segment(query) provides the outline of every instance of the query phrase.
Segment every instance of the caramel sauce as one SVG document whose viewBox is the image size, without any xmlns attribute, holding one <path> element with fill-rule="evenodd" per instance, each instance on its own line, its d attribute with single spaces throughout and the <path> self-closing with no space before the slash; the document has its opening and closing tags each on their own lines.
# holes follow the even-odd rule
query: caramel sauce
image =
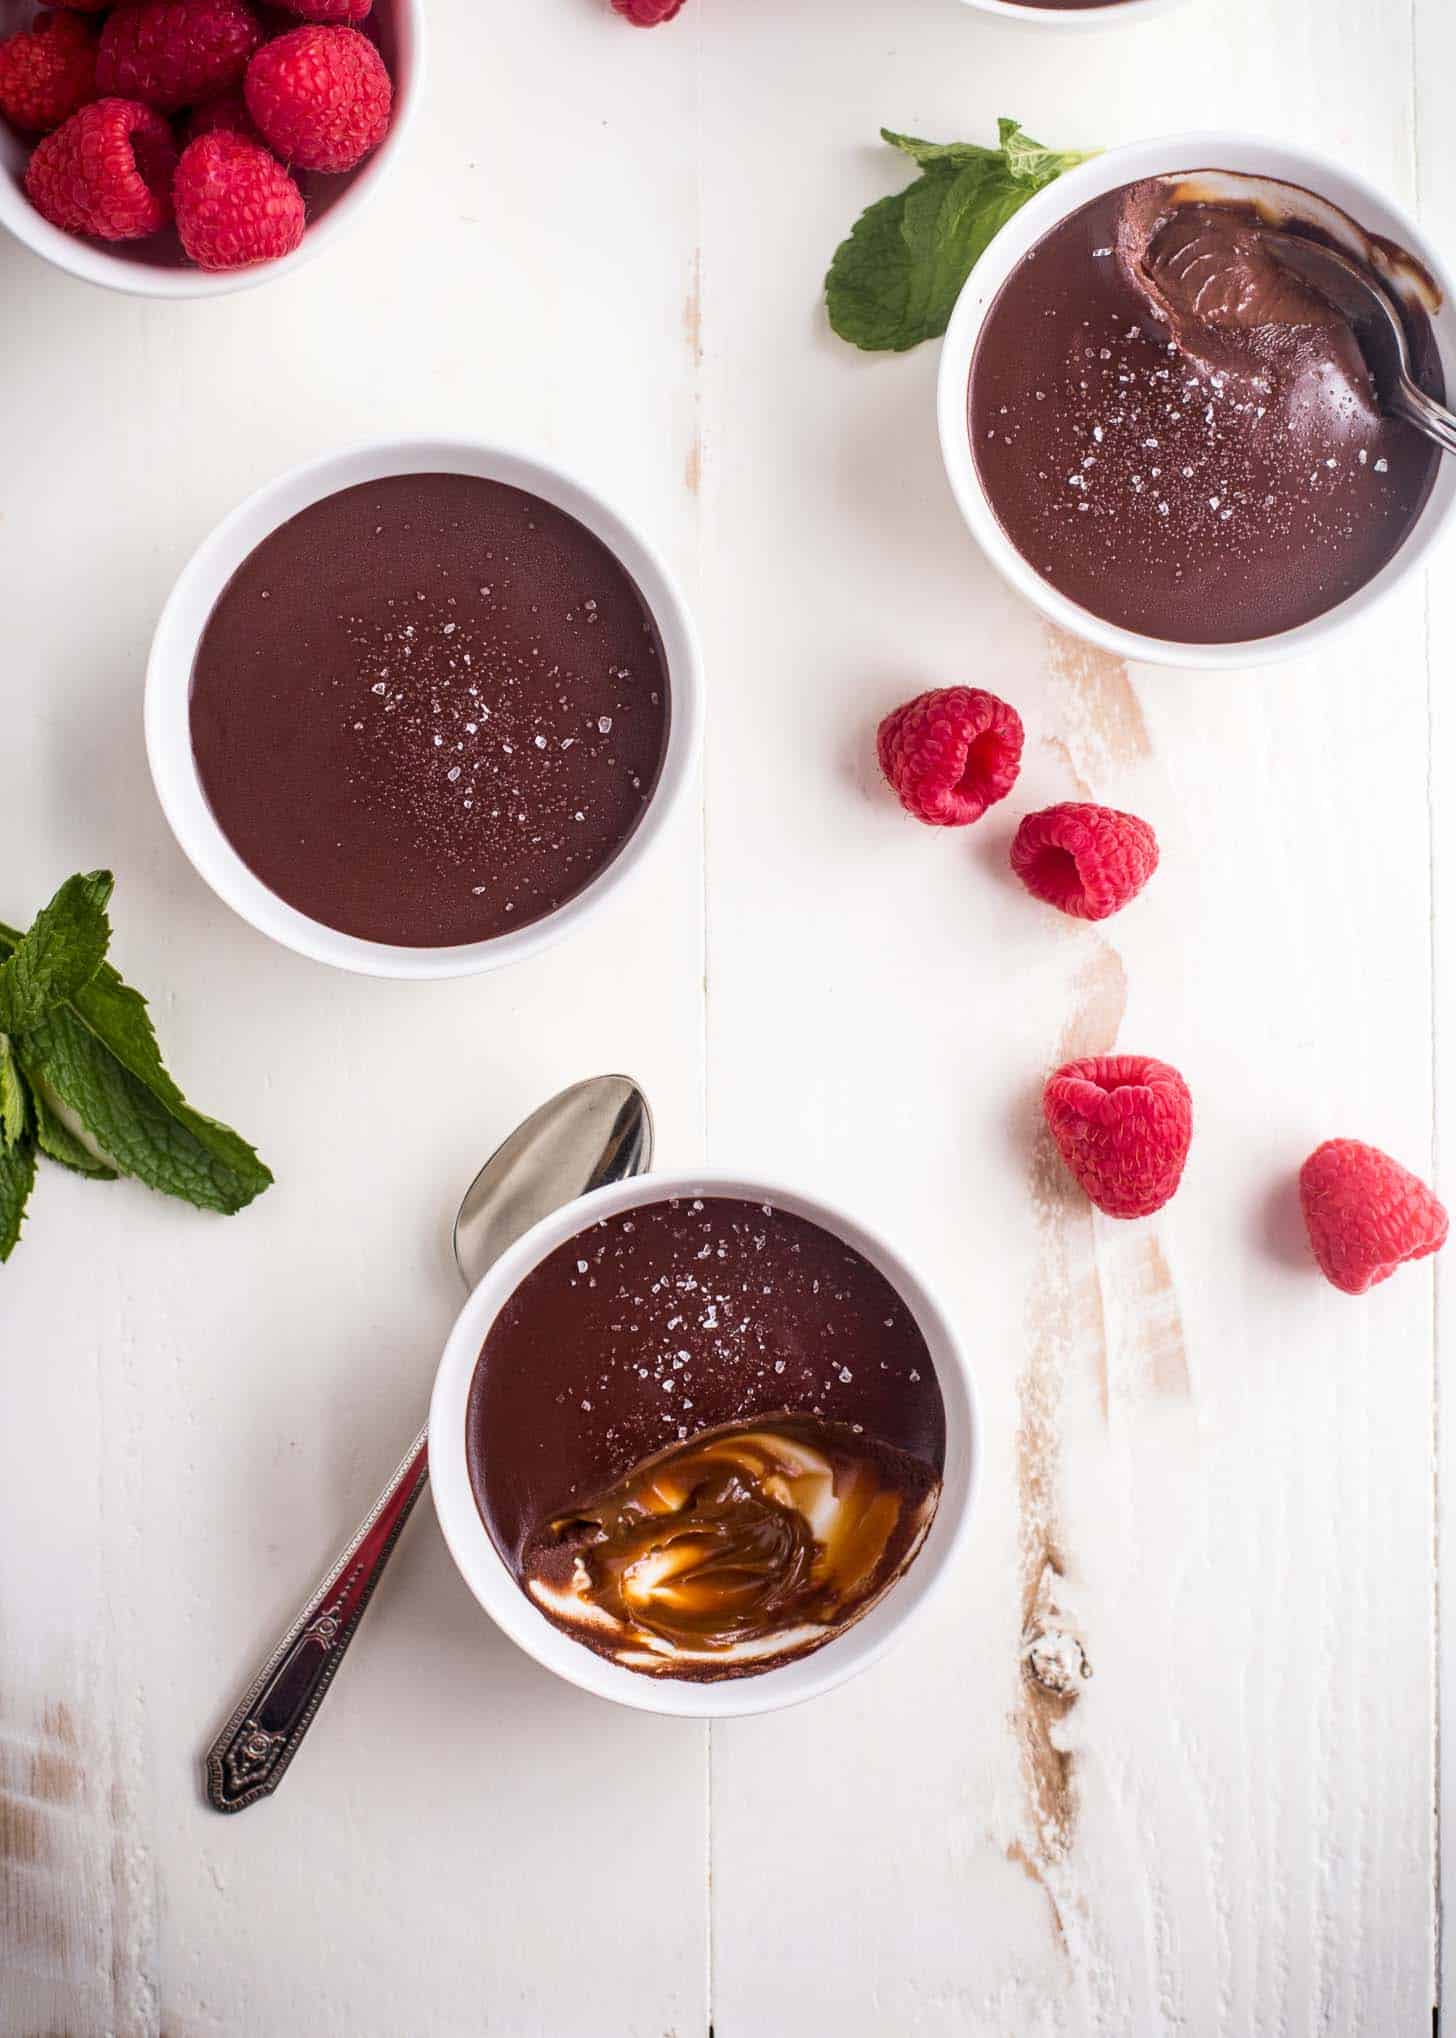
<svg viewBox="0 0 1456 2038">
<path fill-rule="evenodd" d="M 787 1413 L 745 1425 L 718 1426 L 642 1461 L 589 1503 L 552 1519 L 527 1541 L 523 1566 L 528 1590 L 550 1617 L 589 1645 L 631 1666 L 702 1677 L 731 1676 L 822 1645 L 868 1610 L 913 1559 L 933 1516 L 941 1482 L 930 1464 L 842 1425 Z"/>
</svg>

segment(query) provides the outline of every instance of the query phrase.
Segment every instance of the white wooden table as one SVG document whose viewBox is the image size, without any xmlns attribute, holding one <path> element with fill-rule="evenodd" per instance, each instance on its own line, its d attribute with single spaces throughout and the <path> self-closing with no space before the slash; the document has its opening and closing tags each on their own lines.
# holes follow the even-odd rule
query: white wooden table
<svg viewBox="0 0 1456 2038">
<path fill-rule="evenodd" d="M 1049 637 L 973 551 L 942 482 L 933 424 L 934 353 L 861 359 L 825 331 L 818 279 L 859 207 L 903 177 L 877 126 L 980 140 L 1004 112 L 1063 147 L 1229 122 L 1324 146 L 1410 203 L 1456 249 L 1456 29 L 1446 0 L 1201 0 L 1137 32 L 1065 38 L 1004 28 L 953 0 L 692 0 L 673 27 L 637 35 L 596 0 L 434 0 L 431 101 L 397 177 L 349 244 L 277 288 L 189 307 L 111 299 L 4 245 L 0 917 L 23 917 L 73 868 L 115 866 L 116 959 L 153 997 L 164 1045 L 193 1098 L 257 1138 L 279 1186 L 233 1222 L 47 1170 L 0 1292 L 0 2023 L 6 2038 L 434 2038 L 863 2038 L 1426 2033 L 1437 1977 L 1436 1297 L 1456 1261 L 1407 1272 L 1362 1303 L 1336 1295 L 1304 1263 L 1290 1181 L 1320 1137 L 1352 1132 L 1427 1170 L 1456 1129 L 1456 948 L 1444 936 L 1456 763 L 1453 568 L 1316 661 L 1229 679 L 1127 669 Z M 800 1712 L 708 1730 L 612 1710 L 553 1681 L 490 1629 L 422 1510 L 279 1797 L 231 1822 L 202 1808 L 196 1758 L 238 1685 L 417 1424 L 456 1296 L 445 1226 L 477 1161 L 522 1114 L 570 1079 L 620 1065 L 650 1088 L 665 1161 L 739 1163 L 827 1190 L 891 1230 L 964 1312 L 984 1394 L 989 1469 L 972 1547 L 928 1626 L 863 1680 Z M 359 436 L 428 430 L 517 437 L 595 477 L 656 534 L 694 592 L 708 659 L 712 719 L 702 803 L 638 889 L 585 936 L 512 974 L 429 987 L 350 980 L 276 950 L 216 904 L 174 848 L 145 774 L 139 692 L 149 631 L 175 571 L 219 514 L 282 466 Z M 1014 814 L 950 838 L 909 823 L 875 781 L 872 727 L 905 694 L 955 680 L 986 683 L 1018 703 L 1031 731 L 1017 808 L 1088 792 L 1156 823 L 1165 867 L 1138 907 L 1096 931 L 1033 908 L 1004 870 Z M 1168 1211 L 1136 1228 L 1096 1220 L 1035 1158 L 1036 1094 L 1050 1063 L 1115 1041 L 1182 1067 L 1199 1109 L 1193 1165 Z M 1039 1593 L 1080 1637 L 1095 1674 L 1069 1709 L 1037 1695 L 1021 1659 Z"/>
</svg>

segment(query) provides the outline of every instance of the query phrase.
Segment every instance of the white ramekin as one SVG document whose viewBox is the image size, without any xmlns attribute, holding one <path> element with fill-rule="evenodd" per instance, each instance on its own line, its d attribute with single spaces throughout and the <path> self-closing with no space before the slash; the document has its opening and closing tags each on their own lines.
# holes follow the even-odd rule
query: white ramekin
<svg viewBox="0 0 1456 2038">
<path fill-rule="evenodd" d="M 671 573 L 644 537 L 585 483 L 521 450 L 457 440 L 407 440 L 358 445 L 292 470 L 258 491 L 225 519 L 193 554 L 164 607 L 151 648 L 145 690 L 145 734 L 153 781 L 168 821 L 184 853 L 218 896 L 258 930 L 306 957 L 362 974 L 415 979 L 467 976 L 520 961 L 550 945 L 591 916 L 638 870 L 689 785 L 703 721 L 701 666 L 693 624 Z M 233 574 L 263 539 L 306 506 L 347 487 L 390 476 L 443 471 L 497 480 L 533 493 L 575 517 L 603 542 L 634 581 L 655 621 L 664 649 L 670 699 L 668 742 L 659 780 L 637 828 L 612 861 L 576 896 L 534 923 L 491 939 L 452 947 L 409 947 L 376 943 L 325 926 L 289 906 L 251 871 L 218 826 L 199 779 L 191 740 L 189 702 L 195 651 L 214 605 Z"/>
<path fill-rule="evenodd" d="M 198 299 L 254 288 L 290 273 L 347 232 L 390 171 L 422 96 L 425 55 L 425 0 L 375 0 L 380 43 L 394 86 L 392 126 L 383 143 L 355 171 L 339 177 L 311 176 L 308 181 L 309 222 L 298 250 L 278 260 L 232 271 L 210 272 L 188 265 L 169 234 L 169 256 L 160 256 L 151 240 L 111 244 L 67 234 L 46 221 L 31 204 L 24 190 L 24 173 L 36 138 L 19 137 L 0 118 L 0 224 L 32 251 L 77 278 L 132 295 L 164 299 Z M 29 0 L 0 0 L 0 37 L 29 26 L 35 11 Z"/>
<path fill-rule="evenodd" d="M 1019 4 L 1017 0 L 965 0 L 967 4 L 995 17 L 1032 26 L 1065 29 L 1104 30 L 1150 20 L 1185 4 L 1187 0 L 1108 0 L 1108 4 L 1073 10 L 1040 8 Z"/>
<path fill-rule="evenodd" d="M 593 1192 L 539 1223 L 502 1256 L 471 1295 L 452 1330 L 439 1366 L 428 1419 L 431 1485 L 440 1526 L 455 1563 L 478 1601 L 507 1635 L 542 1665 L 584 1690 L 639 1710 L 696 1718 L 738 1717 L 778 1710 L 822 1694 L 867 1667 L 895 1642 L 942 1582 L 965 1541 L 984 1447 L 972 1371 L 948 1315 L 924 1281 L 881 1236 L 842 1212 L 796 1190 L 716 1171 L 655 1174 Z M 861 1620 L 816 1652 L 757 1675 L 711 1683 L 659 1679 L 612 1664 L 555 1626 L 522 1591 L 484 1527 L 471 1485 L 466 1456 L 467 1404 L 478 1357 L 493 1320 L 526 1276 L 559 1246 L 602 1218 L 669 1197 L 729 1196 L 764 1203 L 819 1225 L 858 1251 L 883 1274 L 912 1312 L 926 1340 L 943 1393 L 947 1438 L 943 1488 L 937 1512 L 922 1548 L 906 1572 Z"/>
<path fill-rule="evenodd" d="M 971 360 L 986 314 L 1011 272 L 1048 231 L 1091 199 L 1141 178 L 1209 168 L 1261 176 L 1304 187 L 1340 208 L 1363 228 L 1399 243 L 1427 267 L 1443 294 L 1443 307 L 1432 323 L 1449 385 L 1456 376 L 1456 313 L 1446 272 L 1415 223 L 1378 191 L 1331 159 L 1239 132 L 1214 130 L 1159 138 L 1108 151 L 1062 176 L 1035 196 L 1002 228 L 973 269 L 959 297 L 944 339 L 938 378 L 938 424 L 943 456 L 953 493 L 970 530 L 999 571 L 1053 622 L 1122 657 L 1167 666 L 1214 670 L 1238 669 L 1311 650 L 1369 610 L 1422 568 L 1437 540 L 1449 529 L 1456 500 L 1456 460 L 1443 460 L 1426 506 L 1400 550 L 1372 580 L 1323 615 L 1278 635 L 1226 644 L 1187 645 L 1114 627 L 1061 594 L 1039 575 L 1006 535 L 982 487 L 973 456 L 965 415 Z"/>
</svg>

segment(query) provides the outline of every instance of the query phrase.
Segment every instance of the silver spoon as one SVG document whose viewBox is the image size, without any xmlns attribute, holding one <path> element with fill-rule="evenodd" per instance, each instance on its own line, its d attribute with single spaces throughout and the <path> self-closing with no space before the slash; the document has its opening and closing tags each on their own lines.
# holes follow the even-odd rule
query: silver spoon
<svg viewBox="0 0 1456 2038">
<path fill-rule="evenodd" d="M 219 1812 L 239 1811 L 275 1790 L 314 1718 L 428 1476 L 427 1431 L 421 1431 L 361 1526 L 293 1622 L 241 1699 L 205 1759 L 205 1795 Z M 624 1076 L 602 1076 L 579 1083 L 558 1094 L 524 1121 L 480 1169 L 460 1205 L 451 1242 L 466 1290 L 473 1290 L 493 1262 L 537 1221 L 594 1188 L 640 1175 L 651 1166 L 654 1134 L 650 1109 L 641 1088 Z"/>
<path fill-rule="evenodd" d="M 1456 416 L 1421 387 L 1415 375 L 1406 328 L 1394 298 L 1374 276 L 1331 247 L 1298 235 L 1266 233 L 1264 243 L 1283 265 L 1311 284 L 1348 319 L 1372 375 L 1381 409 L 1405 420 L 1447 452 L 1456 452 Z"/>
</svg>

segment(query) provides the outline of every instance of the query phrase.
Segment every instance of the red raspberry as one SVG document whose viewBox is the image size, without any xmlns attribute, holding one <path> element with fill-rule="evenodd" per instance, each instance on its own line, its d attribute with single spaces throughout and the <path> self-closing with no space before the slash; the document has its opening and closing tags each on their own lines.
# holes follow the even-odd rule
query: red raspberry
<svg viewBox="0 0 1456 2038">
<path fill-rule="evenodd" d="M 113 241 L 145 237 L 161 229 L 172 217 L 171 183 L 177 160 L 171 129 L 156 110 L 136 102 L 109 96 L 84 107 L 38 145 L 26 172 L 25 185 L 30 200 L 45 218 L 67 231 Z"/>
<path fill-rule="evenodd" d="M 390 125 L 392 90 L 389 75 L 375 46 L 355 28 L 311 25 L 292 30 L 262 46 L 249 65 L 244 86 L 248 109 L 266 141 L 285 162 L 309 170 L 338 173 L 351 169 L 384 138 Z"/>
<path fill-rule="evenodd" d="M 641 27 L 652 27 L 672 19 L 680 10 L 685 0 L 612 0 L 613 7 L 634 25 Z"/>
<path fill-rule="evenodd" d="M 167 114 L 213 96 L 239 83 L 261 36 L 261 25 L 246 0 L 134 0 L 116 7 L 103 26 L 97 76 L 102 90 L 142 100 Z"/>
<path fill-rule="evenodd" d="M 1378 1149 L 1351 1139 L 1325 1141 L 1305 1160 L 1299 1175 L 1300 1199 L 1313 1253 L 1326 1278 L 1343 1293 L 1362 1294 L 1390 1276 L 1400 1264 L 1434 1253 L 1444 1245 L 1448 1232 L 1447 1212 L 1431 1191 L 1414 1175 Z"/>
<path fill-rule="evenodd" d="M 279 0 L 279 4 L 295 15 L 314 22 L 358 22 L 368 17 L 372 9 L 373 0 Z"/>
<path fill-rule="evenodd" d="M 51 131 L 96 97 L 96 42 L 90 27 L 77 15 L 45 11 L 37 14 L 30 30 L 13 35 L 0 44 L 0 113 L 20 130 L 39 133 Z"/>
<path fill-rule="evenodd" d="M 1119 910 L 1139 893 L 1158 866 L 1158 845 L 1152 828 L 1137 817 L 1094 804 L 1067 802 L 1029 815 L 1021 822 L 1009 851 L 1012 868 L 1035 897 L 1081 920 L 1099 921 Z"/>
<path fill-rule="evenodd" d="M 259 143 L 221 129 L 192 141 L 182 153 L 174 185 L 177 226 L 187 256 L 204 269 L 227 270 L 277 258 L 295 250 L 306 228 L 302 193 L 286 169 Z"/>
<path fill-rule="evenodd" d="M 206 134 L 220 131 L 235 134 L 255 142 L 262 141 L 247 110 L 241 89 L 234 89 L 198 106 L 187 115 L 182 131 L 184 145 Z"/>
<path fill-rule="evenodd" d="M 1169 1065 L 1148 1057 L 1124 1055 L 1072 1061 L 1055 1072 L 1044 1087 L 1044 1115 L 1064 1163 L 1092 1202 L 1111 1217 L 1134 1218 L 1149 1215 L 1165 1205 L 1178 1187 L 1191 1141 L 1192 1109 L 1190 1093 L 1181 1075 Z"/>
<path fill-rule="evenodd" d="M 879 725 L 877 744 L 881 770 L 909 813 L 932 825 L 963 825 L 975 821 L 1011 791 L 1019 772 L 1025 733 L 1019 716 L 1007 703 L 980 689 L 954 687 L 926 692 L 892 712 Z"/>
</svg>

